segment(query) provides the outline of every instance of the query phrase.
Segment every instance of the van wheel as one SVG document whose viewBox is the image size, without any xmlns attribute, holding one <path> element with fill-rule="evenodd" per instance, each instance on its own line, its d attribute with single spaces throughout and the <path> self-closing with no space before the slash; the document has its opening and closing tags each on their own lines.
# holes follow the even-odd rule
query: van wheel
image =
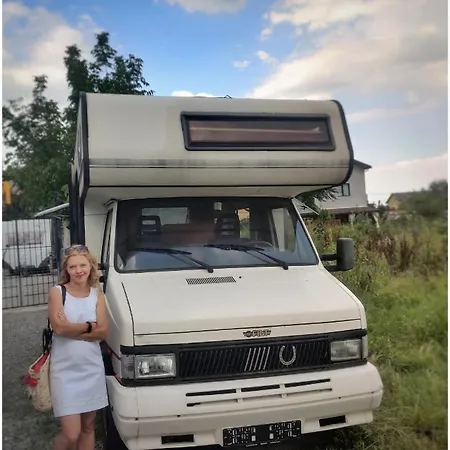
<svg viewBox="0 0 450 450">
<path fill-rule="evenodd" d="M 128 449 L 123 442 L 114 423 L 111 411 L 110 406 L 107 406 L 102 413 L 103 417 L 104 439 L 104 450 L 128 450 Z"/>
</svg>

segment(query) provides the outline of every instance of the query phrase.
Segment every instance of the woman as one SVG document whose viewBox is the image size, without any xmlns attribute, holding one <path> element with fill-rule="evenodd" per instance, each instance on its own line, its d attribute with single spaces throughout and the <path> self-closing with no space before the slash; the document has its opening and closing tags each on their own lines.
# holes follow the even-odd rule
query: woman
<svg viewBox="0 0 450 450">
<path fill-rule="evenodd" d="M 60 284 L 66 286 L 66 302 L 62 305 L 62 292 L 60 286 L 52 287 L 49 292 L 48 314 L 53 330 L 50 369 L 50 383 L 54 416 L 60 419 L 61 431 L 56 437 L 54 443 L 54 450 L 68 450 L 74 448 L 81 450 L 95 450 L 95 435 L 94 431 L 96 411 L 108 405 L 105 374 L 100 346 L 100 341 L 106 338 L 108 330 L 105 296 L 98 287 L 97 262 L 85 245 L 75 245 L 65 251 L 62 267 Z"/>
</svg>

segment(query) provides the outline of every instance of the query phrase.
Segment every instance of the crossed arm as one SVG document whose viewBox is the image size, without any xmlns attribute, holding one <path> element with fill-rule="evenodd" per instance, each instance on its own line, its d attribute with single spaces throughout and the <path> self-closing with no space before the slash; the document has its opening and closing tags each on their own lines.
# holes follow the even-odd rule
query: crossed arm
<svg viewBox="0 0 450 450">
<path fill-rule="evenodd" d="M 92 323 L 92 331 L 87 334 L 88 326 L 87 322 L 79 323 L 70 323 L 65 315 L 62 303 L 62 295 L 58 288 L 51 288 L 49 292 L 48 315 L 54 334 L 79 340 L 94 341 L 99 341 L 106 339 L 108 331 L 108 324 L 106 310 L 106 303 L 104 294 L 99 291 L 97 306 L 97 321 Z"/>
</svg>

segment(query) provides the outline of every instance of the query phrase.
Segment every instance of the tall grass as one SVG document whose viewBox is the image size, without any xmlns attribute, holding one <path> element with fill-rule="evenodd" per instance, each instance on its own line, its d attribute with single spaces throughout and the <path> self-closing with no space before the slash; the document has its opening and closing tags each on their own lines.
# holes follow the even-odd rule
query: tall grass
<svg viewBox="0 0 450 450">
<path fill-rule="evenodd" d="M 374 423 L 361 428 L 345 430 L 334 435 L 335 446 L 329 448 L 396 450 L 434 450 L 447 449 L 447 224 L 443 222 L 428 222 L 418 219 L 408 221 L 384 222 L 378 230 L 373 224 L 358 223 L 353 226 L 329 226 L 312 222 L 307 225 L 320 253 L 333 253 L 337 237 L 352 237 L 355 243 L 355 267 L 352 271 L 335 275 L 361 299 L 366 309 L 368 324 L 370 359 L 379 369 L 384 385 L 384 396 L 381 407 L 376 413 Z"/>
</svg>

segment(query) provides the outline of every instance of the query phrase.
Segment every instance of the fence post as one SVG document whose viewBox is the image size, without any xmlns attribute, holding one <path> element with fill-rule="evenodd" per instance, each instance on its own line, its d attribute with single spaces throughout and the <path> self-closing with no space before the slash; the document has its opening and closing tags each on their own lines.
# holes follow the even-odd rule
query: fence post
<svg viewBox="0 0 450 450">
<path fill-rule="evenodd" d="M 60 271 L 61 267 L 61 253 L 63 246 L 63 241 L 62 243 L 63 235 L 63 222 L 61 218 L 56 218 L 55 221 L 55 232 L 56 230 L 55 237 L 55 253 L 54 257 L 56 264 L 56 268 L 58 272 Z"/>
<path fill-rule="evenodd" d="M 22 271 L 20 259 L 20 253 L 19 238 L 18 223 L 16 219 L 15 222 L 15 238 L 17 253 L 17 261 L 18 273 L 17 275 L 18 281 L 19 297 L 20 305 L 23 306 L 23 302 L 24 298 L 23 299 L 22 282 Z"/>
</svg>

